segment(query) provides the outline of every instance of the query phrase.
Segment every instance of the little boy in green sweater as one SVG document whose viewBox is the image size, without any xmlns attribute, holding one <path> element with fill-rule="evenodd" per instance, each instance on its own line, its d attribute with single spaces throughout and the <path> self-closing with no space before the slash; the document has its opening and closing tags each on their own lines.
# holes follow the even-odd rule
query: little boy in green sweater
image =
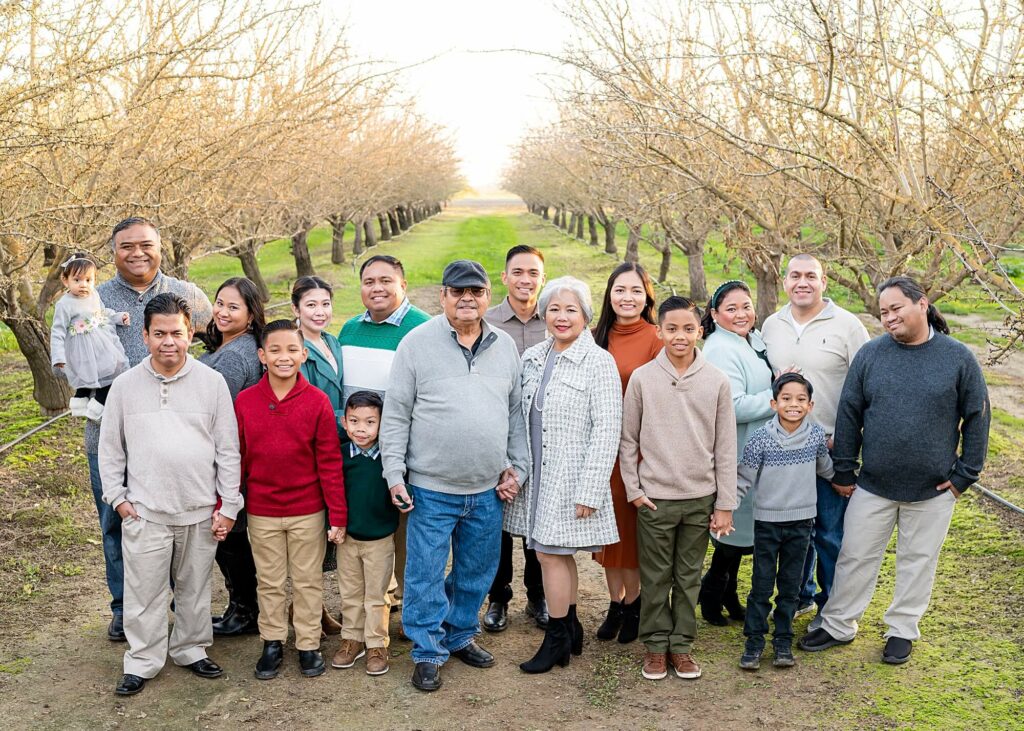
<svg viewBox="0 0 1024 731">
<path fill-rule="evenodd" d="M 359 658 L 366 656 L 366 672 L 370 675 L 382 675 L 389 670 L 388 647 L 389 643 L 388 624 L 391 604 L 388 589 L 394 571 L 395 557 L 395 533 L 400 515 L 392 502 L 388 485 L 383 476 L 378 434 L 383 402 L 378 393 L 363 390 L 352 393 L 345 406 L 344 426 L 351 443 L 343 445 L 343 465 L 348 514 L 348 531 L 337 551 L 339 589 L 342 607 L 342 643 L 332 662 L 334 668 L 351 668 Z"/>
</svg>

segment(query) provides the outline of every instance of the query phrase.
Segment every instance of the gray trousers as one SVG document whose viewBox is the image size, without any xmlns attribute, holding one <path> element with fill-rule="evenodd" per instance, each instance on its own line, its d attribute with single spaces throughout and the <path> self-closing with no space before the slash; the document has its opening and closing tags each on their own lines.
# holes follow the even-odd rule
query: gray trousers
<svg viewBox="0 0 1024 731">
<path fill-rule="evenodd" d="M 899 502 L 886 499 L 858 488 L 850 498 L 845 517 L 844 534 L 831 593 L 822 611 L 822 626 L 833 638 L 852 641 L 858 629 L 858 622 L 871 600 L 888 543 L 895 527 L 897 531 L 894 593 L 892 602 L 884 616 L 888 628 L 884 636 L 916 641 L 920 638 L 919 622 L 929 604 L 940 550 L 948 530 L 956 500 L 948 490 L 931 499 L 915 502 Z"/>
<path fill-rule="evenodd" d="M 124 568 L 124 629 L 130 647 L 124 654 L 124 673 L 147 678 L 156 677 L 169 655 L 176 665 L 185 666 L 207 657 L 206 649 L 213 641 L 210 617 L 211 575 L 217 543 L 211 532 L 211 520 L 184 526 L 167 526 L 140 519 L 126 519 L 122 526 L 122 545 Z M 168 638 L 169 579 L 173 581 L 175 608 L 173 628 Z"/>
</svg>

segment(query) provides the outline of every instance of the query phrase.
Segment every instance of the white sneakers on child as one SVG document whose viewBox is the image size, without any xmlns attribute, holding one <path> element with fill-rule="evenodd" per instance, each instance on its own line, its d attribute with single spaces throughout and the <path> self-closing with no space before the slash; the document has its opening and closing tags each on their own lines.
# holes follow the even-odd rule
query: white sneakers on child
<svg viewBox="0 0 1024 731">
<path fill-rule="evenodd" d="M 86 416 L 87 408 L 91 399 L 86 397 L 74 397 L 70 399 L 69 407 L 73 417 L 81 417 Z"/>
<path fill-rule="evenodd" d="M 92 397 L 88 402 L 87 408 L 85 410 L 84 416 L 88 419 L 96 422 L 100 422 L 105 406 Z"/>
</svg>

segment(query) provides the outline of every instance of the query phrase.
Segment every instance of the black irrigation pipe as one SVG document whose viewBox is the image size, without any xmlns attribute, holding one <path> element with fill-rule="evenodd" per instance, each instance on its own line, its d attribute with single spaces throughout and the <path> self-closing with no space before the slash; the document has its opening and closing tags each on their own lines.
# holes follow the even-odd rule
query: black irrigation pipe
<svg viewBox="0 0 1024 731">
<path fill-rule="evenodd" d="M 31 429 L 25 433 L 0 447 L 0 455 L 31 436 L 70 414 L 70 410 L 67 410 L 62 413 L 55 416 L 43 423 Z"/>
</svg>

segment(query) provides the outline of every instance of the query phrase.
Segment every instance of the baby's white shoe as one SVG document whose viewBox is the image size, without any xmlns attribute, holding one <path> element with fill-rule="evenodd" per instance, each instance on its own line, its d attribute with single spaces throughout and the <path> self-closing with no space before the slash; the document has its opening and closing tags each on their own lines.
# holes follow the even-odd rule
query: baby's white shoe
<svg viewBox="0 0 1024 731">
<path fill-rule="evenodd" d="M 104 405 L 93 398 L 89 400 L 85 415 L 89 419 L 98 422 L 100 421 L 104 410 Z"/>
<path fill-rule="evenodd" d="M 77 417 L 87 416 L 87 408 L 91 399 L 86 397 L 72 397 L 70 400 L 69 406 L 72 416 Z"/>
</svg>

